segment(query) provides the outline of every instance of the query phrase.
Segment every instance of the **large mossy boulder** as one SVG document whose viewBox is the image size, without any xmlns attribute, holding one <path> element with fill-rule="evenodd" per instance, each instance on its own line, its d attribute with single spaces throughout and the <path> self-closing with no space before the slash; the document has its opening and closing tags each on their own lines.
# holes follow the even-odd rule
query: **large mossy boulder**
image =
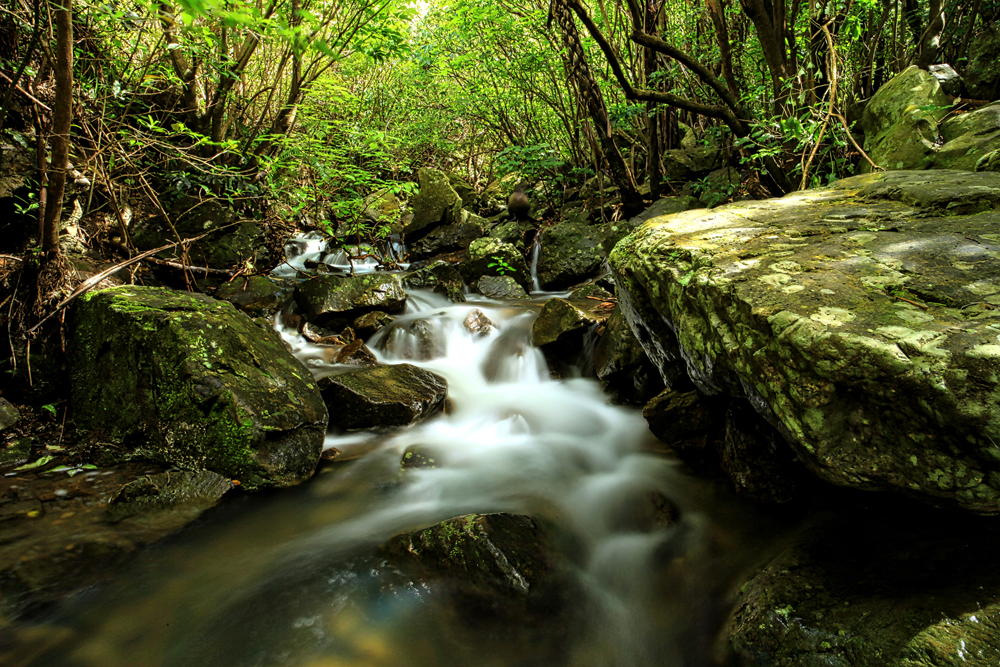
<svg viewBox="0 0 1000 667">
<path fill-rule="evenodd" d="M 340 374 L 321 378 L 319 384 L 323 398 L 329 408 L 330 423 L 345 429 L 403 426 L 419 421 L 439 412 L 443 408 L 447 393 L 447 382 L 444 378 L 411 364 L 397 364 L 363 368 Z"/>
<path fill-rule="evenodd" d="M 460 268 L 461 275 L 467 284 L 475 284 L 482 276 L 510 276 L 520 285 L 527 290 L 531 290 L 531 281 L 529 269 L 523 257 L 514 246 L 491 237 L 486 237 L 474 241 L 465 252 Z"/>
<path fill-rule="evenodd" d="M 413 216 L 405 226 L 404 231 L 407 240 L 411 242 L 421 238 L 437 227 L 461 222 L 462 200 L 452 187 L 446 174 L 438 170 L 430 168 L 421 168 L 418 173 L 419 191 L 412 199 Z"/>
<path fill-rule="evenodd" d="M 276 332 L 257 324 L 230 304 L 201 295 L 156 288 L 125 286 L 84 295 L 77 306 L 73 323 L 71 405 L 77 425 L 99 448 L 100 457 L 113 461 L 143 458 L 175 465 L 186 470 L 209 470 L 239 481 L 246 488 L 295 485 L 311 476 L 319 459 L 327 422 L 327 411 L 311 375 L 287 350 Z"/>
<path fill-rule="evenodd" d="M 335 330 L 347 325 L 357 318 L 370 312 L 377 311 L 393 314 L 401 313 L 405 307 L 406 296 L 401 278 L 398 274 L 370 273 L 351 277 L 336 275 L 315 276 L 298 284 L 295 289 L 293 297 L 307 321 Z"/>
<path fill-rule="evenodd" d="M 985 514 L 1000 513 L 1000 309 L 1000 173 L 944 171 L 894 172 L 845 179 L 827 188 L 796 193 L 777 200 L 727 205 L 711 211 L 692 211 L 652 220 L 617 245 L 610 258 L 622 308 L 634 332 L 668 384 L 682 372 L 705 394 L 744 398 L 781 433 L 811 472 L 834 484 L 873 490 L 891 490 Z"/>
<path fill-rule="evenodd" d="M 871 159 L 878 165 L 889 170 L 931 168 L 939 133 L 939 123 L 946 115 L 953 102 L 942 90 L 939 81 L 925 70 L 912 65 L 881 87 L 866 105 L 861 122 L 865 135 L 865 149 Z M 866 160 L 859 165 L 864 171 L 869 168 Z"/>
<path fill-rule="evenodd" d="M 597 229 L 580 223 L 563 223 L 542 229 L 537 271 L 540 287 L 545 290 L 556 290 L 568 287 L 581 282 L 592 276 L 600 270 L 603 260 L 600 244 L 601 236 Z"/>
</svg>

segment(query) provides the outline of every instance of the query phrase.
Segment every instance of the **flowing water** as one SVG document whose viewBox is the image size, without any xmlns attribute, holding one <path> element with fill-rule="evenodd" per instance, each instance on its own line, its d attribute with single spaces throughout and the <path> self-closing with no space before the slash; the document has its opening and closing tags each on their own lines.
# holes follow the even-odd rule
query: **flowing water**
<svg viewBox="0 0 1000 667">
<path fill-rule="evenodd" d="M 595 380 L 553 380 L 529 333 L 538 307 L 484 302 L 456 305 L 429 294 L 415 294 L 406 313 L 368 342 L 383 363 L 412 362 L 448 379 L 449 411 L 403 430 L 328 434 L 326 447 L 339 449 L 346 462 L 324 465 L 315 479 L 298 488 L 230 500 L 195 527 L 146 554 L 114 584 L 74 602 L 56 622 L 69 637 L 32 664 L 93 667 L 286 666 L 472 666 L 687 667 L 712 664 L 712 643 L 726 612 L 731 581 L 756 556 L 763 541 L 750 515 L 716 499 L 661 456 L 649 453 L 651 436 L 639 412 L 609 405 Z M 389 537 L 469 513 L 524 513 L 544 525 L 561 574 L 556 593 L 514 615 L 501 609 L 470 610 L 440 582 L 415 579 L 377 550 Z M 322 351 L 277 322 L 277 327 L 317 377 L 345 370 L 325 363 Z M 403 453 L 416 446 L 432 453 L 435 466 L 401 470 Z M 473 334 L 462 323 L 478 307 L 494 325 L 488 333 Z"/>
</svg>

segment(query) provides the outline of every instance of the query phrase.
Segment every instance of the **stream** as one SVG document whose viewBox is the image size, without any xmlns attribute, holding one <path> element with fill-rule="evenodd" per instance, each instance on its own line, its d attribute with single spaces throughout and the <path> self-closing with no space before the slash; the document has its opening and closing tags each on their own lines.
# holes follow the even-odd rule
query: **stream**
<svg viewBox="0 0 1000 667">
<path fill-rule="evenodd" d="M 598 382 L 587 378 L 551 379 L 541 352 L 531 345 L 531 325 L 543 300 L 514 304 L 479 300 L 457 305 L 430 293 L 414 293 L 405 313 L 367 342 L 382 364 L 410 362 L 446 378 L 450 390 L 448 411 L 405 429 L 328 434 L 325 446 L 341 452 L 307 484 L 279 492 L 237 495 L 181 534 L 149 550 L 111 585 L 78 597 L 52 622 L 66 637 L 32 664 L 88 667 L 293 666 L 313 667 L 468 666 L 683 667 L 715 664 L 714 640 L 730 609 L 732 584 L 766 549 L 772 532 L 756 515 L 683 473 L 677 465 L 653 451 L 654 441 L 640 412 L 608 404 Z M 417 579 L 378 551 L 389 537 L 463 515 L 498 512 L 528 515 L 545 528 L 560 577 L 556 591 L 514 615 L 495 610 L 470 610 L 439 581 Z M 282 325 L 280 316 L 275 326 L 317 377 L 345 370 L 324 362 L 323 350 Z M 478 307 L 494 325 L 487 335 L 474 335 L 462 323 Z M 401 459 L 415 447 L 430 454 L 434 466 L 401 470 Z M 424 360 L 428 343 L 413 340 L 407 325 L 421 319 L 432 335 L 433 358 Z M 526 587 L 518 572 L 511 572 L 512 585 Z M 673 518 L 663 521 L 664 505 Z"/>
</svg>

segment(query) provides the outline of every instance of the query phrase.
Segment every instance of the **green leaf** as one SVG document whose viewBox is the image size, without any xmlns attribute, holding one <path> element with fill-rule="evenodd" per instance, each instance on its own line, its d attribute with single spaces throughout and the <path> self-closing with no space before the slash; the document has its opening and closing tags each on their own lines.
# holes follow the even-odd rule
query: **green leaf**
<svg viewBox="0 0 1000 667">
<path fill-rule="evenodd" d="M 30 470 L 46 465 L 54 459 L 54 456 L 44 456 L 39 459 L 33 462 L 26 464 L 14 469 L 14 471 L 25 471 Z"/>
</svg>

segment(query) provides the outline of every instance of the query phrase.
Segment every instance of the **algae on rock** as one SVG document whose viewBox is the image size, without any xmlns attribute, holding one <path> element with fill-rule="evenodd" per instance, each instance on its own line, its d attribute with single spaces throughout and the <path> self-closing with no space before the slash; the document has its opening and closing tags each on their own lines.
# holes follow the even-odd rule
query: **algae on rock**
<svg viewBox="0 0 1000 667">
<path fill-rule="evenodd" d="M 187 470 L 210 470 L 239 481 L 246 488 L 295 485 L 311 476 L 319 459 L 327 422 L 327 410 L 309 372 L 287 351 L 275 331 L 262 327 L 228 303 L 200 295 L 159 288 L 125 286 L 84 295 L 76 309 L 72 340 L 72 410 L 78 425 L 101 448 L 100 456 L 113 461 L 141 458 L 168 463 Z"/>
</svg>

